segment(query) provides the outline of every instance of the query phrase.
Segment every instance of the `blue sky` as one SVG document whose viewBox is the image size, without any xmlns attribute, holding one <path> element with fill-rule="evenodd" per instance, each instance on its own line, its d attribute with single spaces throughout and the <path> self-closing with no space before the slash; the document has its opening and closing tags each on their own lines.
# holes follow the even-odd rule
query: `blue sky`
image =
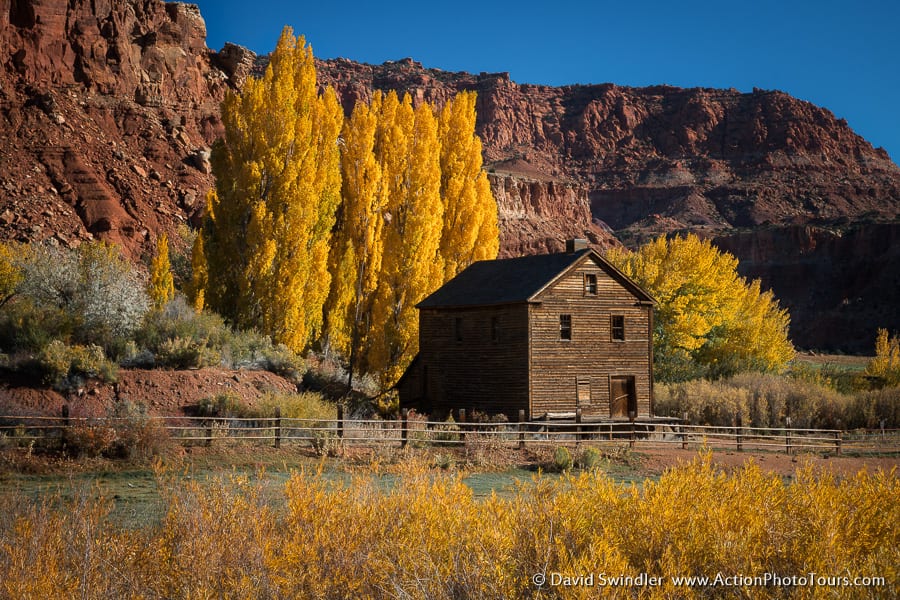
<svg viewBox="0 0 900 600">
<path fill-rule="evenodd" d="M 633 86 L 664 84 L 686 87 L 735 88 L 749 93 L 754 87 L 780 90 L 829 109 L 875 146 L 885 147 L 896 164 L 900 158 L 900 0 L 681 0 L 632 0 L 575 2 L 568 0 L 497 2 L 462 0 L 447 2 L 394 0 L 293 2 L 285 0 L 192 0 L 198 3 L 207 24 L 209 48 L 219 49 L 229 40 L 263 54 L 272 50 L 284 24 L 306 37 L 318 58 L 340 57 L 375 64 L 411 56 L 426 67 L 455 71 L 481 72 L 508 71 L 514 82 L 556 85 L 608 82 Z"/>
</svg>

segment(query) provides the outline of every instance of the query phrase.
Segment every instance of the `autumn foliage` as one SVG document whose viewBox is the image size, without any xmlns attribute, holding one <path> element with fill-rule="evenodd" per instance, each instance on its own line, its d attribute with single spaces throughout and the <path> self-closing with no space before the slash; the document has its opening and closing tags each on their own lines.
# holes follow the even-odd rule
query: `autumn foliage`
<svg viewBox="0 0 900 600">
<path fill-rule="evenodd" d="M 248 79 L 241 94 L 229 93 L 221 106 L 226 139 L 214 147 L 212 162 L 217 181 L 202 234 L 206 284 L 202 291 L 204 303 L 242 328 L 257 328 L 296 351 L 304 349 L 322 328 L 322 308 L 330 286 L 328 255 L 336 211 L 340 201 L 340 158 L 338 140 L 344 115 L 332 89 L 318 93 L 312 52 L 302 37 L 294 38 L 289 28 L 285 28 L 262 79 Z"/>
<path fill-rule="evenodd" d="M 794 357 L 794 349 L 787 336 L 789 317 L 770 291 L 762 291 L 758 280 L 749 282 L 737 274 L 737 261 L 732 255 L 719 251 L 709 241 L 691 234 L 672 238 L 660 237 L 633 252 L 617 249 L 609 250 L 607 258 L 656 298 L 654 341 L 655 376 L 662 381 L 679 381 L 705 376 L 722 376 L 744 371 L 777 371 Z"/>
<path fill-rule="evenodd" d="M 418 351 L 417 303 L 474 260 L 496 258 L 499 242 L 496 205 L 482 167 L 481 144 L 475 133 L 475 94 L 465 92 L 448 101 L 440 111 L 426 102 L 414 107 L 410 96 L 376 92 L 369 103 L 359 102 L 345 121 L 331 88 L 318 92 L 311 49 L 285 29 L 263 79 L 248 81 L 241 94 L 230 94 L 222 105 L 226 136 L 212 156 L 218 186 L 209 203 L 207 221 L 194 249 L 192 294 L 197 307 L 207 305 L 241 327 L 255 327 L 298 352 L 315 344 L 336 351 L 347 357 L 351 373 L 375 373 L 384 388 L 395 382 Z"/>
<path fill-rule="evenodd" d="M 150 269 L 149 294 L 155 308 L 160 309 L 167 303 L 173 299 L 175 294 L 174 283 L 169 256 L 169 249 L 168 236 L 164 233 L 157 239 L 157 248 L 151 263 Z"/>
<path fill-rule="evenodd" d="M 241 475 L 209 481 L 161 479 L 164 514 L 158 523 L 140 528 L 117 527 L 109 517 L 109 504 L 79 494 L 74 500 L 55 499 L 39 505 L 12 494 L 0 494 L 0 596 L 31 598 L 433 598 L 732 598 L 854 598 L 889 597 L 897 584 L 900 547 L 900 488 L 895 472 L 864 473 L 844 478 L 802 467 L 790 483 L 750 463 L 730 475 L 713 465 L 707 455 L 637 486 L 620 486 L 601 472 L 532 480 L 505 494 L 478 499 L 458 476 L 439 474 L 411 465 L 388 485 L 368 471 L 346 483 L 324 475 L 295 474 L 277 494 Z M 884 578 L 880 585 L 754 585 L 751 578 L 770 574 L 785 578 L 812 574 L 838 582 L 857 577 Z M 676 583 L 674 576 L 743 577 L 752 582 L 733 586 Z M 605 577 L 652 575 L 659 585 L 596 585 L 601 574 Z M 595 575 L 595 586 L 549 586 L 551 573 L 572 577 Z M 538 589 L 534 574 L 547 574 L 549 583 Z"/>
<path fill-rule="evenodd" d="M 880 328 L 877 333 L 875 346 L 876 356 L 867 364 L 866 374 L 872 377 L 877 378 L 889 385 L 900 385 L 900 335 L 889 336 L 887 329 Z"/>
</svg>

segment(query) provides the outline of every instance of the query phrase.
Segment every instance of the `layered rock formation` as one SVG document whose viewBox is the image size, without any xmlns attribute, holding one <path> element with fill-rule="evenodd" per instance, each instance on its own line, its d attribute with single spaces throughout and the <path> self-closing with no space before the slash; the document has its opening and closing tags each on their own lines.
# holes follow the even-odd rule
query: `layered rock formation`
<svg viewBox="0 0 900 600">
<path fill-rule="evenodd" d="M 802 347 L 870 351 L 877 325 L 899 329 L 896 222 L 900 219 L 900 170 L 882 150 L 876 150 L 828 111 L 779 92 L 670 88 L 627 88 L 610 84 L 556 87 L 515 84 L 506 74 L 466 74 L 424 68 L 410 58 L 375 66 L 338 59 L 320 62 L 320 80 L 335 85 L 347 110 L 377 89 L 408 91 L 416 101 L 442 102 L 461 89 L 478 91 L 478 131 L 500 211 L 503 255 L 560 249 L 564 237 L 586 237 L 600 247 L 618 242 L 634 244 L 652 235 L 690 230 L 706 235 L 738 256 L 745 273 L 763 280 L 792 312 L 794 340 Z M 196 6 L 155 0 L 0 0 L 0 44 L 9 49 L 0 59 L 0 236 L 6 239 L 40 240 L 69 245 L 98 236 L 119 243 L 135 258 L 149 251 L 158 232 L 171 233 L 202 209 L 204 193 L 213 183 L 208 161 L 209 147 L 220 134 L 219 103 L 228 87 L 236 88 L 263 66 L 252 53 L 230 44 L 217 53 L 205 48 L 205 24 Z"/>
<path fill-rule="evenodd" d="M 133 258 L 142 254 L 161 230 L 173 233 L 176 226 L 198 210 L 212 181 L 208 163 L 208 146 L 221 132 L 218 105 L 229 83 L 227 74 L 215 67 L 205 44 L 206 26 L 196 6 L 148 0 L 126 2 L 110 0 L 0 0 L 0 45 L 9 50 L 0 69 L 0 230 L 6 239 L 45 240 L 70 246 L 95 236 L 121 244 Z"/>
<path fill-rule="evenodd" d="M 324 61 L 319 72 L 336 87 L 348 108 L 375 89 L 407 90 L 416 101 L 441 102 L 459 90 L 478 91 L 478 130 L 501 209 L 506 253 L 544 249 L 530 240 L 561 235 L 561 230 L 534 218 L 518 219 L 514 216 L 531 205 L 529 194 L 511 193 L 508 181 L 523 178 L 563 194 L 554 194 L 549 222 L 583 230 L 596 242 L 609 230 L 629 246 L 656 235 L 690 231 L 709 237 L 740 259 L 742 273 L 773 289 L 792 315 L 792 337 L 801 347 L 870 353 L 877 325 L 900 330 L 900 264 L 894 230 L 900 218 L 900 170 L 883 150 L 874 148 L 828 111 L 776 91 L 739 92 L 732 90 L 622 87 L 610 84 L 560 87 L 517 85 L 505 74 L 466 74 L 427 69 L 407 59 L 379 66 L 363 65 L 344 60 Z"/>
</svg>

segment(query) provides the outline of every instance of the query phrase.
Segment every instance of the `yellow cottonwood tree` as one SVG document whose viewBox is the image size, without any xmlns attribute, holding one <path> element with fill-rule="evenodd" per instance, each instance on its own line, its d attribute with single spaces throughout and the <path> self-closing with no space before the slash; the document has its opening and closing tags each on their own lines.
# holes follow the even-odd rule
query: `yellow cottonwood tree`
<svg viewBox="0 0 900 600">
<path fill-rule="evenodd" d="M 373 334 L 369 337 L 366 355 L 366 370 L 379 373 L 382 385 L 386 388 L 396 381 L 418 351 L 418 316 L 414 305 L 442 284 L 444 269 L 438 253 L 443 225 L 443 207 L 440 195 L 440 151 L 437 122 L 430 104 L 422 104 L 414 110 L 408 93 L 401 102 L 392 91 L 384 97 L 381 109 L 382 121 L 376 140 L 376 152 L 380 158 L 383 184 L 382 191 L 386 198 L 384 206 L 384 247 L 378 284 L 373 303 L 371 317 Z"/>
<path fill-rule="evenodd" d="M 200 313 L 205 305 L 205 291 L 208 285 L 208 273 L 203 239 L 204 235 L 196 235 L 193 243 L 191 257 L 191 280 L 188 286 L 187 293 L 195 310 Z M 211 190 L 208 196 L 214 195 L 214 191 Z"/>
<path fill-rule="evenodd" d="M 151 263 L 150 272 L 150 281 L 149 294 L 154 307 L 158 310 L 174 298 L 174 282 L 169 255 L 169 247 L 167 234 L 163 233 L 158 237 L 156 251 Z"/>
<path fill-rule="evenodd" d="M 888 329 L 879 328 L 877 332 L 875 349 L 877 355 L 868 363 L 865 371 L 867 375 L 883 379 L 889 385 L 900 385 L 900 335 L 889 336 Z"/>
<path fill-rule="evenodd" d="M 342 170 L 342 199 L 332 240 L 331 259 L 332 287 L 326 306 L 326 333 L 329 345 L 349 358 L 349 386 L 357 366 L 360 348 L 365 343 L 368 333 L 369 315 L 380 275 L 383 247 L 384 209 L 388 198 L 382 188 L 381 165 L 375 155 L 375 144 L 382 104 L 382 94 L 376 90 L 370 106 L 359 102 L 344 125 L 343 135 Z"/>
<path fill-rule="evenodd" d="M 499 247 L 499 237 L 497 207 L 486 174 L 482 168 L 482 144 L 475 132 L 476 116 L 475 105 L 477 96 L 476 92 L 462 92 L 446 103 L 440 114 L 439 124 L 441 171 L 441 194 L 444 210 L 444 218 L 440 249 L 440 254 L 444 263 L 444 281 L 449 280 L 474 261 L 496 258 Z"/>
<path fill-rule="evenodd" d="M 719 251 L 709 242 L 689 233 L 686 237 L 658 238 L 633 252 L 616 248 L 608 251 L 607 258 L 656 298 L 654 342 L 655 374 L 660 381 L 677 381 L 702 376 L 721 376 L 744 370 L 778 370 L 794 357 L 794 349 L 788 338 L 789 314 L 779 307 L 771 292 L 761 292 L 758 281 L 748 282 L 737 273 L 737 258 Z"/>
<path fill-rule="evenodd" d="M 338 140 L 344 115 L 332 89 L 318 92 L 313 54 L 303 37 L 295 38 L 290 28 L 285 27 L 262 79 L 249 78 L 240 94 L 228 93 L 221 107 L 226 137 L 214 147 L 212 162 L 217 184 L 203 232 L 203 248 L 208 270 L 204 301 L 239 327 L 256 327 L 297 352 L 305 348 L 322 327 L 322 310 L 330 285 L 328 258 L 330 239 L 340 198 L 340 159 Z"/>
<path fill-rule="evenodd" d="M 23 268 L 30 251 L 29 246 L 10 242 L 0 242 L 0 308 L 14 297 L 24 277 Z"/>
</svg>

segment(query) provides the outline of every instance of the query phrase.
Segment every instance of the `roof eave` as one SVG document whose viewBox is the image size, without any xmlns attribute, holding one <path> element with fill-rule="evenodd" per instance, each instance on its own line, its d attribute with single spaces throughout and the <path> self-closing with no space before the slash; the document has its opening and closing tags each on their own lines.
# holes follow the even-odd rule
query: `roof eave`
<svg viewBox="0 0 900 600">
<path fill-rule="evenodd" d="M 421 303 L 415 305 L 415 308 L 420 310 L 425 309 L 460 309 L 469 308 L 492 307 L 507 306 L 532 302 L 529 298 L 524 300 L 519 300 L 496 302 L 487 303 L 459 304 L 424 305 Z"/>
</svg>

